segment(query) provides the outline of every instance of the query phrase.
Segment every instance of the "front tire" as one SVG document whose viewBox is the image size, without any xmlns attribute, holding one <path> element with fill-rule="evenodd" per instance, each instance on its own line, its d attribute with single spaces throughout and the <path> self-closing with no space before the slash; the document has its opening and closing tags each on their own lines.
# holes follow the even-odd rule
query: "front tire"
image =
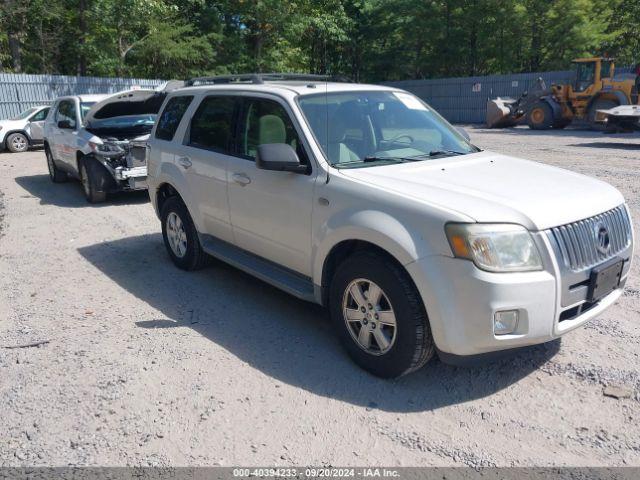
<svg viewBox="0 0 640 480">
<path fill-rule="evenodd" d="M 49 147 L 45 145 L 45 155 L 46 157 L 48 170 L 50 178 L 53 183 L 60 183 L 67 182 L 68 178 L 67 174 L 59 169 L 56 165 Z"/>
<path fill-rule="evenodd" d="M 546 101 L 539 101 L 531 108 L 527 116 L 527 123 L 530 128 L 536 130 L 547 130 L 553 128 L 554 122 L 553 109 Z"/>
<path fill-rule="evenodd" d="M 385 378 L 395 378 L 419 369 L 435 354 L 435 348 L 424 304 L 415 286 L 405 270 L 393 260 L 383 255 L 370 252 L 354 253 L 339 266 L 331 282 L 329 298 L 331 317 L 340 339 L 351 358 L 362 368 L 377 376 Z"/>
<path fill-rule="evenodd" d="M 106 201 L 106 192 L 100 189 L 100 185 L 104 184 L 106 179 L 104 178 L 107 174 L 102 166 L 96 165 L 94 161 L 83 159 L 79 163 L 79 174 L 83 190 L 85 197 L 89 203 L 101 203 Z"/>
<path fill-rule="evenodd" d="M 20 133 L 14 133 L 9 135 L 6 141 L 6 145 L 8 150 L 13 153 L 19 153 L 27 151 L 29 147 L 29 139 L 24 134 Z"/>
<path fill-rule="evenodd" d="M 204 268 L 209 262 L 210 258 L 202 249 L 196 229 L 192 219 L 183 201 L 178 197 L 174 196 L 167 199 L 162 207 L 161 212 L 162 232 L 165 246 L 170 257 L 175 265 L 184 270 L 191 271 Z"/>
</svg>

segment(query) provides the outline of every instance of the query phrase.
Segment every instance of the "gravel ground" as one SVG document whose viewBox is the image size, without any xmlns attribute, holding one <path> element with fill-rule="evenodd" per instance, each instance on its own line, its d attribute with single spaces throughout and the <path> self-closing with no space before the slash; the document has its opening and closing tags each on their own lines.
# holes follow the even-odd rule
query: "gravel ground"
<svg viewBox="0 0 640 480">
<path fill-rule="evenodd" d="M 121 195 L 100 206 L 87 205 L 76 182 L 54 186 L 48 179 L 43 152 L 0 155 L 0 200 L 4 205 L 0 253 L 0 466 L 69 465 L 229 465 L 548 466 L 640 465 L 640 261 L 637 257 L 623 298 L 603 315 L 559 341 L 524 351 L 516 357 L 476 368 L 453 368 L 434 360 L 419 372 L 396 381 L 379 380 L 356 368 L 340 349 L 323 309 L 297 300 L 220 262 L 205 271 L 187 274 L 173 267 L 164 251 L 158 223 L 145 194 Z M 501 132 L 470 128 L 474 142 L 482 147 L 572 169 L 607 180 L 625 193 L 635 218 L 640 219 L 640 136 L 611 136 L 573 130 L 539 133 L 520 128 Z M 5 348 L 43 341 L 49 342 L 36 347 Z M 603 394 L 618 386 L 620 399 Z"/>
</svg>

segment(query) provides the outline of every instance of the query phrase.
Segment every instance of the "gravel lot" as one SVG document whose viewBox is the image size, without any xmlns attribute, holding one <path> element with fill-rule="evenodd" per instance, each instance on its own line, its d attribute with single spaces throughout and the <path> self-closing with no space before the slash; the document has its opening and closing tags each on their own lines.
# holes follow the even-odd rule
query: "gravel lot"
<svg viewBox="0 0 640 480">
<path fill-rule="evenodd" d="M 234 465 L 541 466 L 640 465 L 640 260 L 637 256 L 624 296 L 612 309 L 561 341 L 523 351 L 519 356 L 477 368 L 454 368 L 435 361 L 417 373 L 393 382 L 377 379 L 358 369 L 344 354 L 332 334 L 325 310 L 297 300 L 220 262 L 197 274 L 176 270 L 164 250 L 157 220 L 145 194 L 121 195 L 100 206 L 87 205 L 76 182 L 54 186 L 48 179 L 43 152 L 0 155 L 0 222 L 0 465 Z M 574 130 L 539 133 L 523 129 L 492 131 L 470 128 L 474 142 L 481 147 L 572 169 L 610 182 L 625 194 L 637 224 L 640 220 L 640 135 L 612 136 Z M 617 386 L 628 398 L 611 398 L 604 391 Z M 48 340 L 40 347 L 5 348 Z"/>
</svg>

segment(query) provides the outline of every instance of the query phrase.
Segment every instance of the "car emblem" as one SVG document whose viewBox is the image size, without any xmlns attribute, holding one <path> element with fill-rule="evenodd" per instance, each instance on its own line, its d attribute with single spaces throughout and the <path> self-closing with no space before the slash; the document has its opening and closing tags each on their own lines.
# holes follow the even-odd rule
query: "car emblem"
<svg viewBox="0 0 640 480">
<path fill-rule="evenodd" d="M 604 255 L 608 254 L 611 246 L 610 243 L 610 237 L 608 229 L 603 225 L 598 225 L 596 233 L 596 241 L 597 239 L 596 247 L 599 252 Z"/>
</svg>

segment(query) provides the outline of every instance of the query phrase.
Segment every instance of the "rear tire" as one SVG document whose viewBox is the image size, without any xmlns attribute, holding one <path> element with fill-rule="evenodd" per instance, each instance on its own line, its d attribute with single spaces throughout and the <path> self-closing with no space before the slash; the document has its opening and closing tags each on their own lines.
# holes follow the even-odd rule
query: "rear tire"
<svg viewBox="0 0 640 480">
<path fill-rule="evenodd" d="M 547 102 L 539 101 L 530 109 L 527 115 L 527 123 L 530 128 L 536 130 L 547 130 L 553 128 L 554 124 L 554 120 L 553 109 Z"/>
<path fill-rule="evenodd" d="M 48 146 L 45 146 L 45 154 L 50 178 L 53 183 L 60 183 L 67 182 L 68 178 L 67 174 L 59 169 L 56 165 L 51 152 Z"/>
<path fill-rule="evenodd" d="M 604 123 L 599 123 L 595 121 L 596 113 L 599 110 L 607 110 L 619 106 L 619 103 L 613 100 L 603 99 L 595 100 L 589 109 L 588 114 L 588 119 L 591 129 L 598 131 L 606 131 L 611 129 L 608 124 Z"/>
<path fill-rule="evenodd" d="M 415 286 L 405 270 L 393 260 L 383 255 L 370 252 L 354 253 L 339 266 L 331 282 L 329 297 L 329 306 L 332 320 L 342 344 L 352 359 L 362 368 L 377 376 L 385 378 L 395 378 L 419 369 L 435 354 L 435 348 L 424 304 Z"/>
<path fill-rule="evenodd" d="M 162 223 L 162 231 L 165 247 L 174 264 L 179 268 L 189 271 L 198 270 L 207 266 L 210 262 L 211 257 L 203 251 L 200 242 L 196 228 L 184 202 L 178 196 L 174 196 L 167 199 L 162 206 L 160 218 Z"/>
<path fill-rule="evenodd" d="M 100 188 L 105 184 L 107 173 L 101 165 L 97 165 L 93 159 L 81 159 L 79 162 L 79 174 L 84 194 L 89 203 L 101 203 L 105 201 L 108 194 Z"/>
<path fill-rule="evenodd" d="M 27 136 L 21 133 L 13 133 L 7 137 L 6 144 L 8 150 L 13 153 L 19 153 L 27 151 L 29 147 L 29 140 Z"/>
</svg>

